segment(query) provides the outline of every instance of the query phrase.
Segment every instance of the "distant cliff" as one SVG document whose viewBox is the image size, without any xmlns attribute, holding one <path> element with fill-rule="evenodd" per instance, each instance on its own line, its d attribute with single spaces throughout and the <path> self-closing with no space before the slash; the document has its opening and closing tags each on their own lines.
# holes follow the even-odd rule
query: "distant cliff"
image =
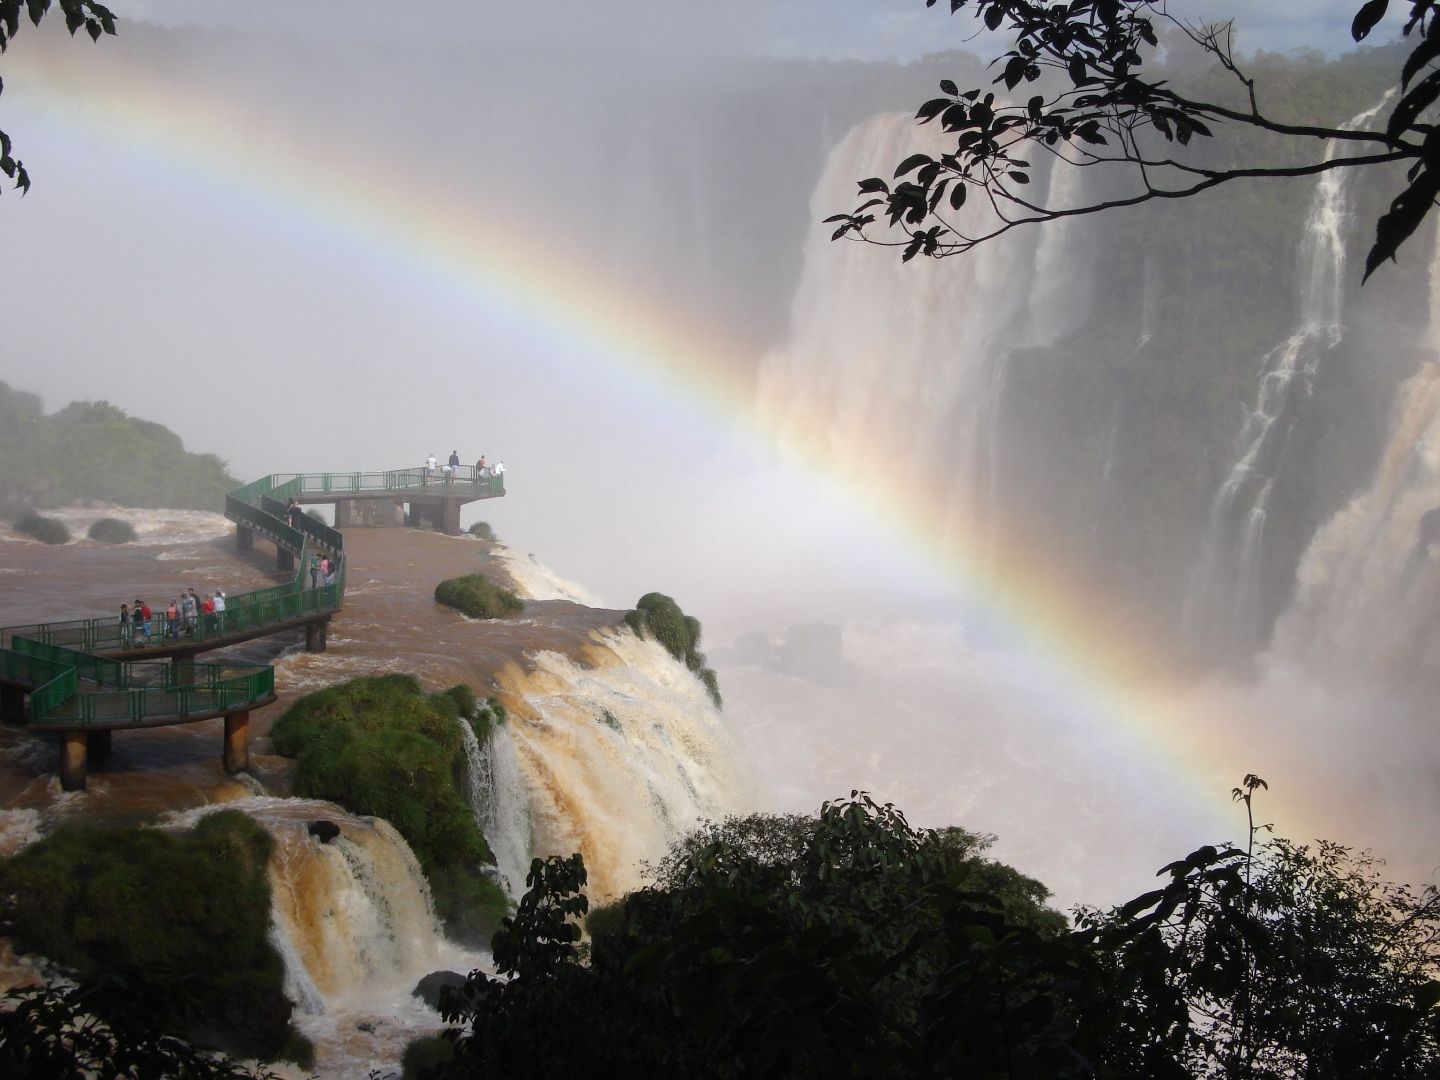
<svg viewBox="0 0 1440 1080">
<path fill-rule="evenodd" d="M 225 492 L 241 484 L 228 473 L 225 462 L 214 455 L 186 452 L 180 438 L 162 425 L 135 418 L 107 402 L 74 402 L 47 416 L 38 396 L 0 384 L 0 514 L 12 515 L 30 508 L 62 505 L 87 500 L 101 500 L 133 507 L 220 509 Z"/>
</svg>

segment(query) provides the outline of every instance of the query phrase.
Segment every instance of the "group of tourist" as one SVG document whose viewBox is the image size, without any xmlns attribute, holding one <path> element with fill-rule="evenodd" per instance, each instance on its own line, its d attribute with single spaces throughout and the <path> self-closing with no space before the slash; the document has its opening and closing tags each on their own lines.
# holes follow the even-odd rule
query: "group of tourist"
<svg viewBox="0 0 1440 1080">
<path fill-rule="evenodd" d="M 324 586 L 331 586 L 337 583 L 339 567 L 338 560 L 331 559 L 328 555 L 316 553 L 312 554 L 309 567 L 310 585 L 311 590 Z"/>
<path fill-rule="evenodd" d="M 138 640 L 143 644 L 148 644 L 157 636 L 162 639 L 177 640 L 183 635 L 193 636 L 200 615 L 219 615 L 222 629 L 226 602 L 224 590 L 217 589 L 211 594 L 201 597 L 193 587 L 183 591 L 178 598 L 172 597 L 157 619 L 156 614 L 144 599 L 136 599 L 133 605 L 122 603 L 118 619 L 122 646 L 127 647 Z M 158 621 L 158 636 L 155 630 Z"/>
<path fill-rule="evenodd" d="M 503 461 L 497 461 L 492 464 L 487 462 L 486 457 L 482 454 L 474 466 L 476 479 L 503 475 L 505 468 Z M 447 462 L 440 470 L 446 483 L 450 483 L 458 474 L 462 466 L 458 450 L 453 450 Z M 427 458 L 422 471 L 426 482 L 437 473 L 437 457 L 432 453 Z"/>
</svg>

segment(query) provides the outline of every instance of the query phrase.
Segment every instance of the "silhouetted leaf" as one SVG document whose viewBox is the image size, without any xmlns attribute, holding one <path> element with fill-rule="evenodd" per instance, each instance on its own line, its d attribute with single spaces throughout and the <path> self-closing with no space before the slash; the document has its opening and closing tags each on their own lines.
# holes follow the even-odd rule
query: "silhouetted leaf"
<svg viewBox="0 0 1440 1080">
<path fill-rule="evenodd" d="M 928 154 L 918 153 L 908 157 L 896 168 L 894 176 L 898 178 L 933 160 Z"/>
<path fill-rule="evenodd" d="M 1363 40 L 1386 13 L 1388 6 L 1388 0 L 1368 0 L 1355 15 L 1351 29 L 1352 38 L 1357 42 Z"/>
</svg>

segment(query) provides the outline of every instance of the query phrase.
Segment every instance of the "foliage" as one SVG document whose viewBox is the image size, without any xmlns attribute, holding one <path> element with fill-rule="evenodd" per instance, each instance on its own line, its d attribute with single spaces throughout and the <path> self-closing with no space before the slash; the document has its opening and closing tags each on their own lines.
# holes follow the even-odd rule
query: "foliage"
<svg viewBox="0 0 1440 1080">
<path fill-rule="evenodd" d="M 523 611 L 524 604 L 515 594 L 496 585 L 482 574 L 476 573 L 441 582 L 435 589 L 435 601 L 457 609 L 469 617 L 479 619 L 495 619 Z"/>
<path fill-rule="evenodd" d="M 26 988 L 9 991 L 0 1005 L 0 1074 L 11 1080 L 56 1080 L 60 1078 L 103 1077 L 118 1080 L 146 1080 L 163 1077 L 179 1080 L 278 1080 L 278 1074 L 258 1067 L 245 1066 L 224 1057 L 200 1051 L 186 1041 L 145 1028 L 133 1030 L 99 1018 L 99 1013 L 115 1014 L 114 999 L 133 992 L 127 983 L 110 977 L 80 986 Z"/>
<path fill-rule="evenodd" d="M 686 615 L 672 598 L 657 592 L 650 592 L 641 597 L 635 608 L 626 613 L 623 620 L 637 635 L 654 639 L 699 678 L 717 707 L 723 704 L 715 672 L 706 665 L 706 658 L 698 648 L 702 633 L 701 623 L 696 619 Z"/>
<path fill-rule="evenodd" d="M 133 542 L 137 539 L 137 534 L 134 528 L 130 523 L 114 518 L 107 518 L 97 519 L 90 527 L 87 533 L 88 538 L 95 541 L 113 544 L 121 544 Z"/>
<path fill-rule="evenodd" d="M 13 936 L 19 948 L 42 954 L 88 983 L 109 976 L 121 989 L 112 994 L 91 993 L 84 1007 L 124 1031 L 176 1031 L 245 1056 L 273 1059 L 288 1038 L 291 1004 L 283 994 L 283 964 L 269 939 L 270 891 L 265 869 L 274 844 L 266 831 L 240 811 L 219 811 L 204 817 L 189 835 L 178 837 L 153 829 L 60 828 L 0 865 L 1 932 Z"/>
<path fill-rule="evenodd" d="M 37 396 L 17 391 L 0 381 L 0 508 L 60 506 L 84 500 L 103 500 L 131 507 L 168 507 L 212 510 L 222 505 L 225 493 L 240 485 L 217 456 L 187 453 L 179 437 L 160 424 L 140 420 L 105 402 L 76 402 L 47 417 Z"/>
<path fill-rule="evenodd" d="M 493 730 L 496 726 L 505 724 L 507 720 L 507 713 L 503 705 L 497 697 L 491 696 L 483 702 L 477 703 L 471 711 L 469 720 L 479 742 L 483 745 L 487 743 Z"/>
<path fill-rule="evenodd" d="M 573 923 L 587 912 L 580 859 L 534 861 L 520 909 L 496 937 L 494 955 L 504 981 L 473 972 L 463 992 L 443 999 L 456 1058 L 421 1075 L 468 1078 L 527 1067 L 542 1076 L 583 1068 L 605 1075 L 727 1077 L 1252 1077 L 1417 1077 L 1436 1074 L 1440 914 L 1432 892 L 1420 900 L 1374 879 L 1372 864 L 1331 845 L 1314 852 L 1278 841 L 1249 856 L 1232 848 L 1204 847 L 1160 871 L 1167 884 L 1107 913 L 1087 912 L 1073 931 L 1043 906 L 1043 888 L 1006 867 L 999 891 L 987 891 L 984 837 L 914 830 L 897 810 L 856 793 L 823 807 L 818 819 L 750 817 L 709 825 L 671 850 L 648 887 L 591 916 L 588 957 Z"/>
<path fill-rule="evenodd" d="M 404 1050 L 401 1061 L 401 1080 L 418 1080 L 430 1071 L 449 1062 L 453 1056 L 453 1047 L 450 1041 L 440 1036 L 428 1036 L 411 1041 Z"/>
<path fill-rule="evenodd" d="M 30 511 L 14 523 L 14 531 L 30 536 L 47 544 L 56 545 L 67 544 L 72 536 L 64 523 L 54 518 L 46 517 Z"/>
<path fill-rule="evenodd" d="M 483 541 L 490 543 L 497 543 L 498 539 L 491 525 L 487 522 L 475 522 L 468 530 L 471 535 Z"/>
<path fill-rule="evenodd" d="M 296 759 L 295 794 L 334 801 L 357 813 L 383 817 L 392 824 L 410 846 L 431 885 L 437 911 L 449 931 L 468 940 L 484 939 L 508 906 L 502 890 L 482 870 L 495 860 L 462 792 L 460 780 L 466 769 L 460 722 L 475 712 L 473 692 L 463 686 L 427 696 L 412 675 L 386 675 L 352 680 L 300 698 L 276 723 L 270 735 L 276 752 Z"/>
<path fill-rule="evenodd" d="M 98 39 L 101 33 L 113 35 L 115 31 L 115 20 L 113 14 L 96 0 L 59 0 L 59 5 L 64 14 L 67 28 L 72 37 L 82 27 L 94 41 Z M 0 0 L 0 52 L 4 52 L 20 28 L 22 9 L 34 25 L 38 26 L 52 6 L 52 0 Z M 29 190 L 30 178 L 22 162 L 12 156 L 12 142 L 8 135 L 0 130 L 0 171 L 23 193 Z"/>
<path fill-rule="evenodd" d="M 1339 116 L 1317 125 L 1283 120 L 1261 106 L 1257 80 L 1243 69 L 1231 46 L 1231 23 L 1192 25 L 1154 0 L 1080 0 L 1065 5 L 1032 0 L 949 0 L 951 14 L 967 11 L 989 32 L 1006 34 L 1008 46 L 991 60 L 994 79 L 1013 100 L 983 86 L 963 90 L 949 78 L 915 115 L 922 124 L 936 123 L 947 136 L 945 153 L 913 153 L 897 165 L 892 182 L 876 177 L 860 181 L 861 206 L 826 219 L 839 224 L 832 236 L 869 239 L 866 229 L 882 214 L 890 228 L 904 228 L 902 258 L 958 254 L 1021 226 L 1160 200 L 1182 199 L 1239 179 L 1307 176 L 1333 169 L 1401 163 L 1408 167 L 1406 185 L 1378 221 L 1376 239 L 1367 259 L 1366 277 L 1408 240 L 1440 195 L 1440 137 L 1426 117 L 1440 95 L 1440 29 L 1433 0 L 1412 0 L 1404 34 L 1420 39 L 1399 72 L 1400 89 L 1384 129 L 1349 128 Z M 1100 166 L 1113 174 L 1107 192 L 1070 205 L 1030 191 L 1036 161 L 1048 158 L 1080 168 Z M 1227 86 L 1215 96 L 1194 92 L 1155 68 L 1154 55 L 1167 31 L 1166 52 L 1188 43 L 1230 78 Z M 1222 128 L 1226 135 L 1268 133 L 1303 156 L 1299 162 L 1259 156 L 1223 163 L 1197 152 L 1200 144 Z M 1367 0 L 1356 16 L 1351 34 L 1361 41 L 1385 13 L 1389 0 Z M 990 211 L 978 219 L 958 216 L 968 201 Z"/>
</svg>

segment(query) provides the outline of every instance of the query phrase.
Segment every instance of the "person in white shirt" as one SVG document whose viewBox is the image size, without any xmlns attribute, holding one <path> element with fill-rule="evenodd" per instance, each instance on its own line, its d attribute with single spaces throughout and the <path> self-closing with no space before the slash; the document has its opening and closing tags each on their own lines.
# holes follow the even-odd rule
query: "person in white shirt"
<svg viewBox="0 0 1440 1080">
<path fill-rule="evenodd" d="M 501 476 L 505 473 L 505 466 L 503 460 L 499 460 L 491 468 L 492 475 Z"/>
<path fill-rule="evenodd" d="M 432 453 L 427 457 L 423 476 L 427 483 L 429 478 L 434 476 L 436 468 L 437 462 L 436 456 Z"/>
</svg>

